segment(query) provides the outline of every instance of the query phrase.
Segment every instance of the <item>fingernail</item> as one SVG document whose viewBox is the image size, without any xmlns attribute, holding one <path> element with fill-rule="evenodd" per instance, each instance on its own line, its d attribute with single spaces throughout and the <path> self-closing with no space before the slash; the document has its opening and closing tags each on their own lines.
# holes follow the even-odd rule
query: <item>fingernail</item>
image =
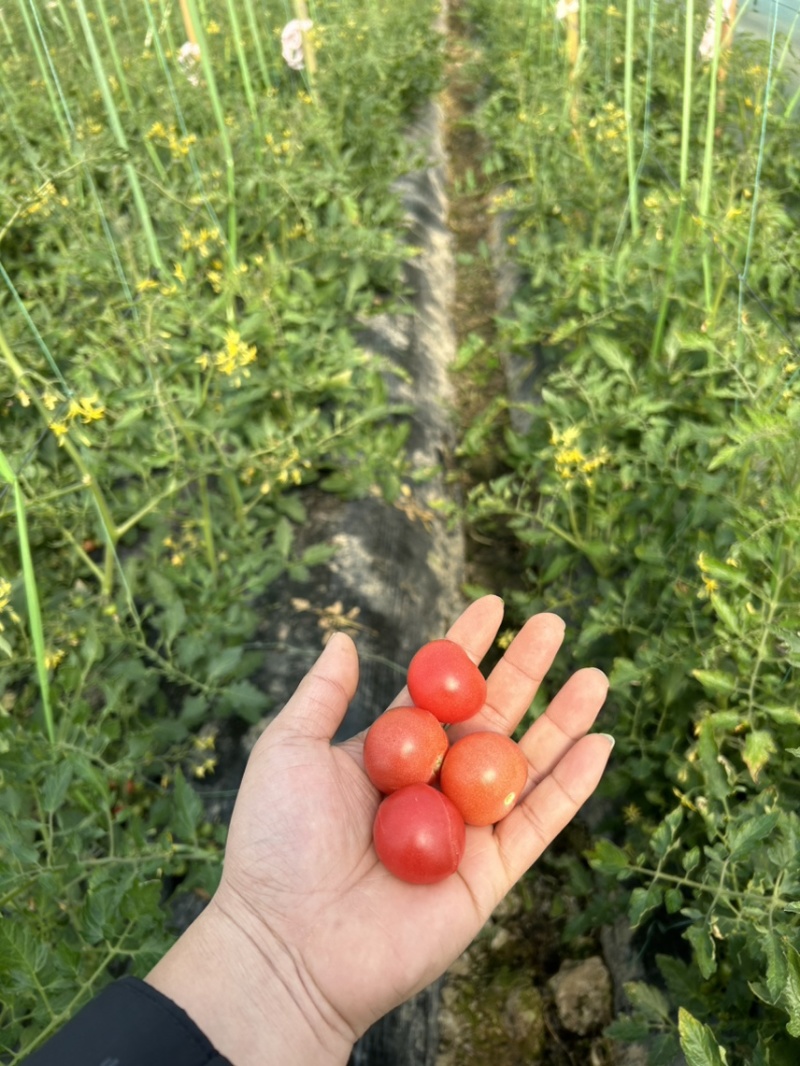
<svg viewBox="0 0 800 1066">
<path fill-rule="evenodd" d="M 613 749 L 615 742 L 615 738 L 610 734 L 605 733 L 601 733 L 597 734 L 603 737 L 607 740 L 609 744 L 611 749 Z"/>
</svg>

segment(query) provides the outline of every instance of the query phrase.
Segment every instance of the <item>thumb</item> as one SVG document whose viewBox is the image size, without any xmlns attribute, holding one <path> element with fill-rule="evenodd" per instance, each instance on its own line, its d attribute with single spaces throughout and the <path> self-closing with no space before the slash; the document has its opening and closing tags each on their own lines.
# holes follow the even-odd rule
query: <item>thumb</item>
<svg viewBox="0 0 800 1066">
<path fill-rule="evenodd" d="M 337 632 L 332 634 L 314 665 L 305 676 L 279 715 L 275 724 L 312 739 L 331 740 L 342 721 L 357 688 L 359 671 L 357 650 L 351 638 L 343 633 Z"/>
</svg>

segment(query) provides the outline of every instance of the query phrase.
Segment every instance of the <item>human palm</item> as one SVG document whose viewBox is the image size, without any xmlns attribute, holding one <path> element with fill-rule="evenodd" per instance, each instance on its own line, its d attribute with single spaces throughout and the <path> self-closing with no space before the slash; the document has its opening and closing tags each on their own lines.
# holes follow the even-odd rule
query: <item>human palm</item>
<svg viewBox="0 0 800 1066">
<path fill-rule="evenodd" d="M 363 734 L 337 746 L 330 744 L 356 688 L 358 672 L 356 649 L 347 636 L 337 634 L 281 713 L 260 738 L 248 764 L 231 825 L 222 883 L 214 902 L 256 939 L 263 954 L 286 957 L 321 1009 L 356 1039 L 373 1021 L 435 979 L 472 940 L 493 909 L 595 789 L 611 750 L 606 736 L 585 736 L 606 697 L 607 682 L 602 672 L 589 668 L 575 673 L 519 742 L 530 763 L 528 787 L 519 805 L 496 827 L 467 827 L 466 853 L 456 874 L 434 885 L 411 885 L 397 879 L 380 864 L 372 846 L 372 825 L 380 797 L 362 769 Z M 555 615 L 543 614 L 528 620 L 488 679 L 487 702 L 478 716 L 449 730 L 453 738 L 481 728 L 511 734 L 525 714 L 562 641 L 564 625 Z M 447 634 L 479 662 L 492 643 L 502 618 L 502 601 L 490 595 L 469 606 Z M 409 702 L 405 691 L 393 703 Z"/>
</svg>

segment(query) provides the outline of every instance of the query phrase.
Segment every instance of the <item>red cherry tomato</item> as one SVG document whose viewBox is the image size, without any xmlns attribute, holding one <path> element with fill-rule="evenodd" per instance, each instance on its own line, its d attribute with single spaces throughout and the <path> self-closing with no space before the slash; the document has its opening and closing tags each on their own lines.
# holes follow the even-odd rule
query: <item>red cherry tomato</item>
<svg viewBox="0 0 800 1066">
<path fill-rule="evenodd" d="M 473 716 L 480 710 L 486 700 L 486 680 L 461 646 L 450 640 L 443 639 L 431 642 L 422 647 L 412 658 L 408 671 L 407 684 L 414 704 L 431 712 L 443 723 L 457 723 Z"/>
<path fill-rule="evenodd" d="M 428 784 L 411 784 L 400 789 L 383 799 L 378 808 L 373 828 L 373 841 L 379 859 L 392 874 L 402 880 L 415 884 L 431 884 L 442 880 L 455 872 L 463 856 L 465 847 L 465 824 L 457 809 L 447 797 Z"/>
<path fill-rule="evenodd" d="M 440 722 L 429 712 L 416 707 L 405 706 L 390 709 L 380 716 L 369 729 L 365 740 L 363 753 L 365 769 L 371 781 L 381 792 L 390 793 L 406 785 L 414 783 L 431 783 L 438 773 L 448 747 L 448 738 Z"/>
<path fill-rule="evenodd" d="M 498 733 L 488 732 L 477 732 L 466 735 L 454 743 L 446 755 L 440 776 L 440 787 L 455 805 L 468 825 L 483 826 L 496 823 L 512 810 L 527 782 L 528 762 L 518 745 L 510 738 Z"/>
</svg>

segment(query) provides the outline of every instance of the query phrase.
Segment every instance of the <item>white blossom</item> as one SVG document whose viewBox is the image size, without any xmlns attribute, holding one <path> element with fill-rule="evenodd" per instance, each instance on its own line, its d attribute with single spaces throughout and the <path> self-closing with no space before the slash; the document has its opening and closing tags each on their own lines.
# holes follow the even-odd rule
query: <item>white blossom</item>
<svg viewBox="0 0 800 1066">
<path fill-rule="evenodd" d="M 293 70 L 299 71 L 304 69 L 303 36 L 313 28 L 313 22 L 309 19 L 294 19 L 287 23 L 281 34 L 282 56 L 289 67 Z"/>
<path fill-rule="evenodd" d="M 179 50 L 178 55 L 178 63 L 182 71 L 191 85 L 195 86 L 199 86 L 199 80 L 198 68 L 200 61 L 200 49 L 198 44 L 194 42 L 186 41 Z"/>
</svg>

